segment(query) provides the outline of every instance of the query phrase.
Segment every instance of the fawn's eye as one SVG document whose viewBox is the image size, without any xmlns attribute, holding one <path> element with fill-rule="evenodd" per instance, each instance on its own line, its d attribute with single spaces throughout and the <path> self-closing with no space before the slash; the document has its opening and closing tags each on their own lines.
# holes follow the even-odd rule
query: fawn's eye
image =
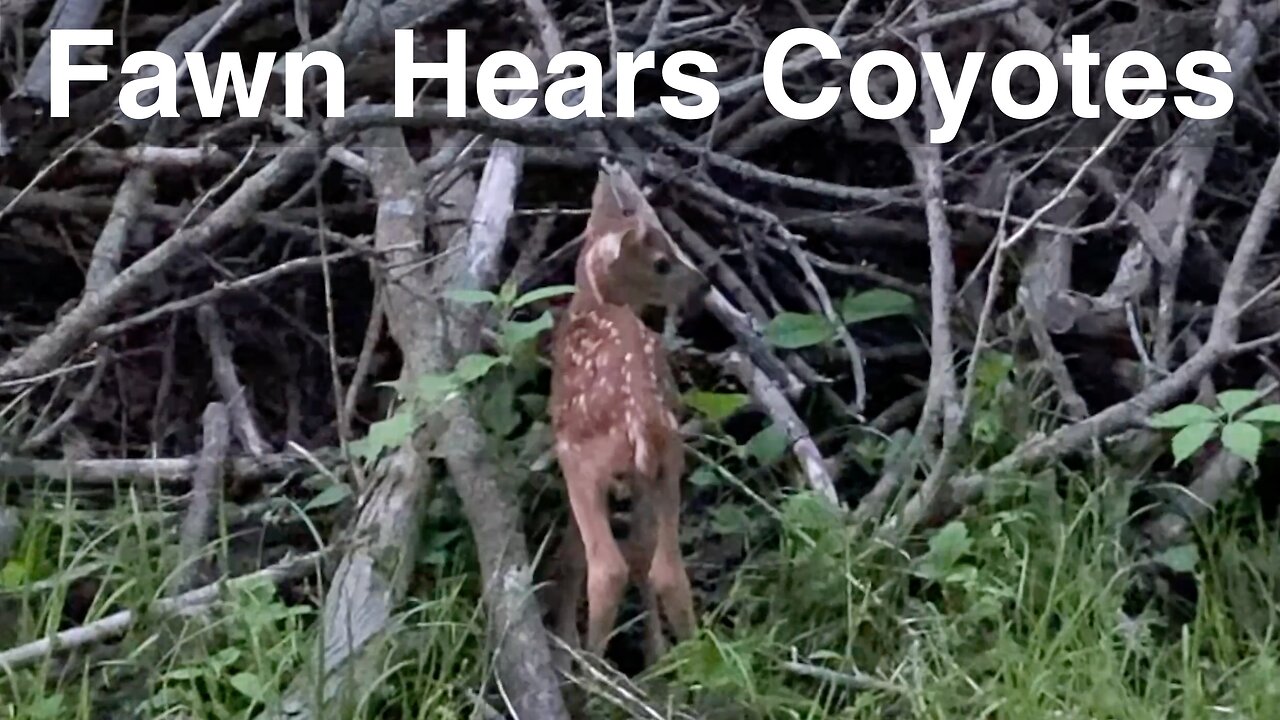
<svg viewBox="0 0 1280 720">
<path fill-rule="evenodd" d="M 669 259 L 665 257 L 660 257 L 654 261 L 653 267 L 655 272 L 659 275 L 665 275 L 669 273 L 671 269 L 671 263 Z"/>
</svg>

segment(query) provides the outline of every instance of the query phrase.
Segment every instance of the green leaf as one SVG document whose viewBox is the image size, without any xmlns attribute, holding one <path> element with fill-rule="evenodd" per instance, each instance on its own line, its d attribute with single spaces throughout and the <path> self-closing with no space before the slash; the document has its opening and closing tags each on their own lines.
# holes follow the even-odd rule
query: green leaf
<svg viewBox="0 0 1280 720">
<path fill-rule="evenodd" d="M 457 389 L 457 382 L 452 374 L 428 374 L 421 375 L 415 384 L 415 399 L 428 403 L 438 401 Z"/>
<path fill-rule="evenodd" d="M 766 341 L 777 347 L 788 349 L 797 349 L 821 344 L 834 337 L 836 330 L 827 319 L 819 315 L 807 313 L 783 312 L 773 318 L 764 329 L 764 336 Z"/>
<path fill-rule="evenodd" d="M 1217 422 L 1198 422 L 1186 426 L 1172 437 L 1171 444 L 1175 459 L 1175 466 L 1179 464 L 1202 448 L 1218 428 Z"/>
<path fill-rule="evenodd" d="M 1198 560 L 1198 550 L 1194 544 L 1184 544 L 1166 549 L 1153 558 L 1174 572 L 1183 573 L 1190 573 L 1194 571 Z"/>
<path fill-rule="evenodd" d="M 701 466 L 688 476 L 688 482 L 696 487 L 707 487 L 717 485 L 720 481 L 720 477 L 712 468 Z"/>
<path fill-rule="evenodd" d="M 749 401 L 749 396 L 741 393 L 723 393 L 695 390 L 686 394 L 685 401 L 689 406 L 712 422 L 718 423 L 735 413 Z"/>
<path fill-rule="evenodd" d="M 970 432 L 970 438 L 975 442 L 989 445 L 994 444 L 999 440 L 1003 427 L 1003 416 L 999 411 L 983 410 L 976 413 Z"/>
<path fill-rule="evenodd" d="M 975 382 L 981 387 L 989 390 L 994 389 L 1008 379 L 1013 369 L 1014 363 L 1012 355 L 992 350 L 987 350 L 980 355 L 975 372 Z"/>
<path fill-rule="evenodd" d="M 265 689 L 263 684 L 259 677 L 255 674 L 247 672 L 234 674 L 229 680 L 230 685 L 242 694 L 251 699 L 257 701 L 261 701 L 265 693 Z"/>
<path fill-rule="evenodd" d="M 481 412 L 485 423 L 489 430 L 499 437 L 506 438 L 519 426 L 520 416 L 516 408 L 515 388 L 513 383 L 504 379 L 493 388 L 481 407 Z"/>
<path fill-rule="evenodd" d="M 771 424 L 758 432 L 748 440 L 744 447 L 748 455 L 753 458 L 762 466 L 768 466 L 780 460 L 785 454 L 789 445 L 789 440 L 785 432 L 775 424 Z"/>
<path fill-rule="evenodd" d="M 377 457 L 387 448 L 399 446 L 411 436 L 414 428 L 414 416 L 409 406 L 401 406 L 391 417 L 371 424 L 365 437 L 350 444 L 351 451 L 357 456 L 367 460 Z"/>
<path fill-rule="evenodd" d="M 840 312 L 843 321 L 847 324 L 858 323 L 889 316 L 910 315 L 915 311 L 915 304 L 912 297 L 902 292 L 885 288 L 878 288 L 861 293 L 847 295 L 842 302 Z"/>
<path fill-rule="evenodd" d="M 956 564 L 968 551 L 973 542 L 963 521 L 955 520 L 950 522 L 930 538 L 928 557 L 937 569 L 948 570 Z"/>
<path fill-rule="evenodd" d="M 526 305 L 542 300 L 562 295 L 575 293 L 577 288 L 573 285 L 567 285 L 562 284 L 541 287 L 524 294 L 513 303 L 513 309 L 517 309 Z"/>
<path fill-rule="evenodd" d="M 1155 428 L 1164 429 L 1181 428 L 1196 423 L 1216 421 L 1217 414 L 1211 409 L 1202 405 L 1194 404 L 1183 404 L 1161 413 L 1157 414 L 1150 419 L 1150 425 Z"/>
<path fill-rule="evenodd" d="M 472 305 L 497 302 L 499 299 L 498 295 L 490 291 L 469 289 L 455 289 L 448 290 L 443 293 L 446 298 L 463 304 Z"/>
<path fill-rule="evenodd" d="M 477 353 L 464 356 L 458 362 L 454 370 L 454 375 L 460 383 L 466 384 L 481 378 L 502 361 L 499 357 L 483 353 Z"/>
<path fill-rule="evenodd" d="M 513 347 L 535 338 L 541 333 L 552 328 L 554 322 L 549 312 L 544 311 L 541 316 L 531 321 L 507 321 L 503 323 L 502 335 L 506 347 Z"/>
<path fill-rule="evenodd" d="M 547 396 L 542 394 L 530 393 L 519 395 L 520 405 L 524 408 L 525 412 L 530 415 L 536 417 L 540 417 L 546 415 L 547 400 Z"/>
<path fill-rule="evenodd" d="M 844 526 L 844 520 L 837 509 L 829 501 L 812 491 L 789 494 L 782 504 L 782 527 L 791 532 L 823 536 L 836 533 Z"/>
<path fill-rule="evenodd" d="M 303 510 L 308 511 L 330 507 L 339 504 L 352 495 L 352 490 L 346 483 L 333 483 L 327 487 L 304 505 Z"/>
<path fill-rule="evenodd" d="M 711 524 L 712 528 L 717 532 L 724 535 L 739 534 L 747 534 L 750 530 L 752 524 L 749 516 L 741 506 L 736 504 L 725 504 L 717 507 L 712 511 Z"/>
<path fill-rule="evenodd" d="M 1219 405 L 1228 415 L 1232 415 L 1257 400 L 1261 393 L 1257 390 L 1253 389 L 1239 389 L 1225 391 L 1218 394 L 1218 399 Z"/>
<path fill-rule="evenodd" d="M 33 720 L 52 720 L 66 716 L 68 708 L 64 708 L 64 696 L 60 693 L 55 693 L 36 699 L 24 708 L 22 717 L 27 717 Z"/>
<path fill-rule="evenodd" d="M 208 664 L 219 669 L 227 667 L 237 661 L 241 655 L 241 651 L 237 648 L 231 646 L 220 651 L 209 658 Z"/>
<path fill-rule="evenodd" d="M 504 282 L 500 288 L 499 297 L 499 303 L 504 306 L 510 306 L 515 299 L 519 288 L 511 278 Z"/>
<path fill-rule="evenodd" d="M 1245 460 L 1251 464 L 1256 464 L 1258 454 L 1262 440 L 1261 430 L 1256 426 L 1245 422 L 1238 421 L 1227 424 L 1222 431 L 1222 443 L 1229 451 Z"/>
<path fill-rule="evenodd" d="M 164 679 L 173 682 L 184 682 L 184 680 L 197 680 L 202 678 L 206 675 L 218 676 L 218 671 L 209 669 L 203 665 L 188 665 L 185 667 L 179 667 L 164 674 Z"/>
<path fill-rule="evenodd" d="M 185 666 L 167 672 L 162 676 L 165 681 L 189 681 L 201 678 L 207 675 L 216 675 L 216 672 L 211 673 L 209 669 L 202 666 Z"/>
<path fill-rule="evenodd" d="M 1238 419 L 1242 421 L 1256 423 L 1280 423 L 1280 404 L 1272 404 L 1254 408 Z"/>
<path fill-rule="evenodd" d="M 974 583 L 977 579 L 977 568 L 972 565 L 964 564 L 958 566 L 941 578 L 942 582 L 950 584 L 965 585 Z"/>
</svg>

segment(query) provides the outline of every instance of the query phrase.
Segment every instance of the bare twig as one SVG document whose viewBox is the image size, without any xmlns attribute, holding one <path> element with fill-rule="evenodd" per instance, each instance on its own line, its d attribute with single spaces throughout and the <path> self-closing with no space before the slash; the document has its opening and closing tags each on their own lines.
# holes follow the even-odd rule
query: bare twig
<svg viewBox="0 0 1280 720">
<path fill-rule="evenodd" d="M 103 346 L 98 351 L 93 364 L 93 371 L 88 381 L 71 402 L 55 420 L 22 442 L 19 448 L 21 452 L 32 453 L 43 447 L 52 441 L 83 412 L 97 392 L 106 369 L 110 365 L 111 351 Z"/>
<path fill-rule="evenodd" d="M 792 450 L 801 464 L 810 488 L 837 507 L 840 503 L 827 463 L 814 443 L 805 424 L 795 412 L 780 389 L 742 354 L 736 351 L 731 351 L 725 355 L 724 364 L 739 380 L 756 402 L 786 434 Z"/>
<path fill-rule="evenodd" d="M 249 178 L 221 205 L 200 224 L 179 231 L 124 270 L 97 293 L 85 297 L 51 329 L 28 346 L 0 364 L 0 382 L 10 381 L 44 372 L 75 352 L 79 344 L 116 309 L 117 305 L 186 252 L 200 249 L 228 232 L 245 224 L 251 214 L 263 204 L 270 189 L 291 179 L 312 158 L 309 146 L 315 141 L 302 141 L 287 146 L 265 167 Z"/>
<path fill-rule="evenodd" d="M 220 317 L 214 307 L 205 304 L 197 312 L 198 328 L 209 351 L 214 379 L 227 406 L 232 426 L 238 441 L 251 456 L 262 457 L 270 451 L 268 443 L 263 439 L 249 406 L 245 388 L 238 376 L 233 359 L 233 348 Z"/>
<path fill-rule="evenodd" d="M 1035 464 L 1051 461 L 1079 449 L 1092 441 L 1141 424 L 1155 411 L 1176 399 L 1220 362 L 1232 356 L 1252 349 L 1252 342 L 1238 342 L 1240 304 L 1244 302 L 1248 271 L 1255 261 L 1280 204 L 1280 156 L 1273 163 L 1237 247 L 1220 292 L 1208 338 L 1202 347 L 1177 369 L 1128 400 L 1111 406 L 1083 420 L 1063 427 L 1046 436 L 1033 437 L 1020 444 L 1013 452 L 983 471 L 955 477 L 948 483 L 938 483 L 915 496 L 899 515 L 902 526 L 911 527 L 923 522 L 935 523 L 978 498 L 992 480 Z M 881 526 L 884 533 L 897 530 L 895 522 Z"/>
</svg>

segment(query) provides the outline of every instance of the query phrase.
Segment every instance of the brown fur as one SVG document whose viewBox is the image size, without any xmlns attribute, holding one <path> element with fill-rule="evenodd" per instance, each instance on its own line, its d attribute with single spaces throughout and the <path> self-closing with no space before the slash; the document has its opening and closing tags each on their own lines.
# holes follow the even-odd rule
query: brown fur
<svg viewBox="0 0 1280 720">
<path fill-rule="evenodd" d="M 696 622 L 688 579 L 679 547 L 680 484 L 684 471 L 684 450 L 678 431 L 679 394 L 660 337 L 643 323 L 638 314 L 649 305 L 676 307 L 707 286 L 704 277 L 678 249 L 629 175 L 618 166 L 603 162 L 593 199 L 593 207 L 576 270 L 577 292 L 553 334 L 553 378 L 549 404 L 558 458 L 570 498 L 571 518 L 560 552 L 564 581 L 557 609 L 557 631 L 571 645 L 577 641 L 577 608 L 584 578 L 588 603 L 587 650 L 602 655 L 628 580 L 641 585 L 648 613 L 645 650 L 649 662 L 664 650 L 659 613 L 669 621 L 678 640 L 692 634 Z M 631 535 L 621 547 L 610 528 L 608 499 L 614 493 L 632 497 L 633 514 Z"/>
</svg>

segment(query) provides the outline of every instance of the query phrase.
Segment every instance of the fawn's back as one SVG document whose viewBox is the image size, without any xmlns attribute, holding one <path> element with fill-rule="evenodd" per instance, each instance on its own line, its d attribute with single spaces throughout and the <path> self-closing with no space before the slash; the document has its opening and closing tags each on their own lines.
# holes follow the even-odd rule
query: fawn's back
<svg viewBox="0 0 1280 720">
<path fill-rule="evenodd" d="M 652 479 L 658 471 L 659 456 L 675 435 L 679 396 L 661 337 L 644 323 L 639 314 L 650 306 L 680 307 L 705 284 L 703 277 L 669 237 L 639 190 L 621 168 L 606 166 L 593 196 L 593 208 L 575 270 L 576 292 L 553 335 L 553 373 L 550 409 L 559 449 L 573 458 L 588 452 L 605 454 L 616 474 L 635 473 Z"/>
<path fill-rule="evenodd" d="M 553 422 L 559 450 L 570 458 L 589 453 L 594 461 L 611 467 L 614 481 L 632 474 L 647 478 L 656 477 L 658 458 L 676 432 L 678 393 L 660 337 L 646 326 L 630 307 L 592 302 L 586 294 L 573 300 L 555 336 L 553 356 L 556 369 L 551 396 Z"/>
</svg>

